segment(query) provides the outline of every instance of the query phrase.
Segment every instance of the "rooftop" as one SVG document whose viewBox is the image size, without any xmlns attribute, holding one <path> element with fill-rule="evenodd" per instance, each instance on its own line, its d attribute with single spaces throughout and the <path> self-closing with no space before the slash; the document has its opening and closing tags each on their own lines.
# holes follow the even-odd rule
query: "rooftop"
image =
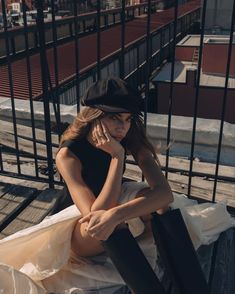
<svg viewBox="0 0 235 294">
<path fill-rule="evenodd" d="M 66 83 L 75 77 L 76 72 L 75 63 L 75 45 L 73 41 L 57 46 L 58 80 L 60 85 Z M 79 39 L 79 63 L 80 73 L 85 71 L 90 67 L 96 65 L 97 57 L 96 47 L 97 37 L 97 33 L 91 33 Z M 22 84 L 27 85 L 28 83 L 27 68 L 27 61 L 25 57 L 11 63 L 14 92 L 14 97 L 21 99 L 28 99 L 29 95 L 29 91 L 27 86 L 22 87 Z M 101 60 L 110 57 L 120 50 L 121 46 L 121 24 L 117 25 L 101 31 L 101 46 L 100 50 L 101 56 Z M 125 45 L 129 46 L 146 35 L 146 31 L 147 17 L 146 16 L 141 18 L 138 17 L 133 20 L 126 23 L 125 30 Z M 38 99 L 42 93 L 41 82 L 40 55 L 38 53 L 30 56 L 32 87 L 32 93 L 33 99 Z M 171 8 L 151 15 L 151 31 L 155 31 L 165 26 L 174 20 L 174 10 Z M 8 69 L 7 65 L 0 65 L 0 72 L 1 80 L 0 95 L 6 97 L 10 97 Z M 191 1 L 188 3 L 180 6 L 178 14 L 179 17 L 196 10 L 200 7 L 200 1 Z M 53 48 L 48 48 L 47 53 L 48 63 L 51 80 L 53 85 L 55 85 L 56 76 L 53 53 Z M 20 31 L 20 28 L 14 28 L 10 30 Z M 18 40 L 23 36 L 19 31 Z"/>
<path fill-rule="evenodd" d="M 204 43 L 223 44 L 227 44 L 229 41 L 229 36 L 223 35 L 204 35 Z M 200 46 L 200 35 L 188 35 L 180 41 L 177 45 L 178 46 Z M 233 39 L 233 44 L 235 44 L 235 34 L 234 32 Z"/>
<path fill-rule="evenodd" d="M 187 70 L 197 70 L 197 64 L 195 63 L 184 61 L 175 61 L 174 76 L 174 82 L 177 83 L 186 83 L 186 74 Z M 225 77 L 211 74 L 205 74 L 201 72 L 200 79 L 200 86 L 220 87 L 224 88 L 225 84 Z M 166 82 L 170 82 L 171 80 L 171 63 L 166 63 L 162 68 L 160 72 L 154 77 L 153 82 L 157 81 Z M 228 83 L 228 88 L 235 88 L 235 78 L 230 77 Z"/>
</svg>

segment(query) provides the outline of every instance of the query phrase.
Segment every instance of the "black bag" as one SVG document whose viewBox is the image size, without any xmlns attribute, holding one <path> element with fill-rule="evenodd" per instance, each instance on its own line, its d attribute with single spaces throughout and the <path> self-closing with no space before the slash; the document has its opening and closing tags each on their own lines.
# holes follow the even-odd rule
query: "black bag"
<svg viewBox="0 0 235 294">
<path fill-rule="evenodd" d="M 205 277 L 203 273 L 194 248 L 180 211 L 181 210 L 178 209 L 169 211 L 162 215 L 155 213 L 152 214 L 152 219 L 151 221 L 153 234 L 161 259 L 167 273 L 172 282 L 173 286 L 177 293 L 182 294 L 209 294 L 209 289 Z"/>
</svg>

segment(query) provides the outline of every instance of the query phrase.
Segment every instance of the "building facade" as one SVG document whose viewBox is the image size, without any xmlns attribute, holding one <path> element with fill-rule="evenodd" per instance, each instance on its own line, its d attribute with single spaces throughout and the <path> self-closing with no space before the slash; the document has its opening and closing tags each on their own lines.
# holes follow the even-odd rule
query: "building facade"
<svg viewBox="0 0 235 294">
<path fill-rule="evenodd" d="M 202 60 L 200 78 L 200 84 L 198 94 L 198 117 L 213 119 L 221 119 L 223 103 L 227 61 L 228 53 L 228 37 L 220 36 L 205 36 L 203 45 Z M 191 35 L 185 37 L 176 47 L 174 76 L 172 98 L 172 112 L 174 115 L 194 117 L 194 108 L 196 96 L 196 88 L 199 48 L 200 40 L 200 36 L 195 35 Z M 171 63 L 166 63 L 153 80 L 155 86 L 154 95 L 154 112 L 165 114 L 169 112 L 169 102 L 171 83 Z M 225 120 L 230 123 L 235 123 L 234 108 L 235 110 L 235 41 L 232 48 L 232 54 L 230 62 L 230 71 L 228 83 L 225 116 Z"/>
</svg>

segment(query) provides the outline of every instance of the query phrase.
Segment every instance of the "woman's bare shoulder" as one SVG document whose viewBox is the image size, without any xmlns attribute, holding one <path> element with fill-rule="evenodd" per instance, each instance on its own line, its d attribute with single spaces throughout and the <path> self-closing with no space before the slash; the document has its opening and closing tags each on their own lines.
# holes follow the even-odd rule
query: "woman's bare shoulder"
<svg viewBox="0 0 235 294">
<path fill-rule="evenodd" d="M 68 147 L 66 146 L 62 146 L 58 151 L 56 155 L 57 160 L 58 159 L 62 159 L 62 160 L 67 158 L 68 157 L 72 155 L 72 153 Z"/>
<path fill-rule="evenodd" d="M 56 158 L 56 165 L 59 170 L 70 169 L 73 167 L 77 167 L 77 168 L 81 169 L 81 163 L 78 157 L 67 147 L 61 147 L 57 153 Z"/>
<path fill-rule="evenodd" d="M 58 161 L 58 159 L 61 160 L 65 160 L 71 158 L 77 158 L 78 160 L 77 152 L 75 156 L 75 153 L 72 148 L 72 151 L 71 148 L 68 146 L 62 146 L 58 151 L 56 157 Z"/>
</svg>

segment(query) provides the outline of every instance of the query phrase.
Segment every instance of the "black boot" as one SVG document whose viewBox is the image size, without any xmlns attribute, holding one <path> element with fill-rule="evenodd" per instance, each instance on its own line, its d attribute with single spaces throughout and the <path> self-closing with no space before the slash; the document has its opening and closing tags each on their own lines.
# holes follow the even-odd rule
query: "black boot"
<svg viewBox="0 0 235 294">
<path fill-rule="evenodd" d="M 159 251 L 162 262 L 166 269 L 167 274 L 170 278 L 177 293 L 184 294 L 209 294 L 209 289 L 207 284 L 191 240 L 179 209 L 176 209 L 161 215 L 154 213 L 151 221 L 152 225 L 153 235 Z"/>
<path fill-rule="evenodd" d="M 128 228 L 122 228 L 118 230 L 115 230 L 112 234 L 107 240 L 102 242 L 105 249 L 108 254 L 113 262 L 118 271 L 129 288 L 136 294 L 163 294 L 165 293 L 162 286 L 154 272 L 143 253 L 138 244 L 130 232 Z"/>
</svg>

